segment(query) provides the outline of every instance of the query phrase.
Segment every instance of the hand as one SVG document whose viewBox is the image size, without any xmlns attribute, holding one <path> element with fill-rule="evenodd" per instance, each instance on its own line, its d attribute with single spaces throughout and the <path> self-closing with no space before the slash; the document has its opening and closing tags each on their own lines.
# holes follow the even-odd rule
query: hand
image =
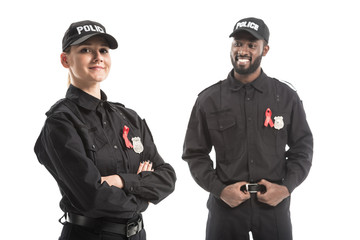
<svg viewBox="0 0 360 240">
<path fill-rule="evenodd" d="M 240 189 L 241 187 L 242 186 L 246 184 L 246 182 L 238 182 L 231 185 L 226 186 L 221 193 L 220 198 L 228 205 L 232 208 L 239 206 L 242 203 L 250 198 L 250 193 L 241 191 Z"/>
<path fill-rule="evenodd" d="M 143 161 L 145 162 L 141 162 L 138 169 L 137 174 L 138 174 L 145 171 L 154 171 L 154 169 L 152 169 L 153 163 L 149 161 Z"/>
<path fill-rule="evenodd" d="M 101 182 L 102 184 L 105 180 L 109 186 L 114 186 L 122 189 L 124 186 L 124 185 L 123 181 L 119 175 L 111 175 L 107 176 L 101 177 Z"/>
<path fill-rule="evenodd" d="M 263 179 L 257 184 L 263 184 L 266 188 L 266 192 L 264 193 L 257 192 L 257 197 L 259 201 L 269 205 L 272 206 L 276 206 L 286 198 L 290 196 L 290 194 L 286 186 L 275 184 Z"/>
</svg>

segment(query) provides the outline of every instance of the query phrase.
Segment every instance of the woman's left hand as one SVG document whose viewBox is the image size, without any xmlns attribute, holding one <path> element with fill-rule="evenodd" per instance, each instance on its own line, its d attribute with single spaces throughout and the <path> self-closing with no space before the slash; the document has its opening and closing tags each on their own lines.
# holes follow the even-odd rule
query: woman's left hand
<svg viewBox="0 0 360 240">
<path fill-rule="evenodd" d="M 154 171 L 154 169 L 152 169 L 153 163 L 149 161 L 143 161 L 145 162 L 141 162 L 138 169 L 137 174 L 138 174 L 145 171 Z"/>
</svg>

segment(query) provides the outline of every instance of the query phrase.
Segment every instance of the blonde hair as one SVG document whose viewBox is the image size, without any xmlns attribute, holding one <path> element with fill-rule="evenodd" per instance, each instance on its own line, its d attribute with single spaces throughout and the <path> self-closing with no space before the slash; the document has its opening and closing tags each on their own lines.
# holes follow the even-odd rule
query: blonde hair
<svg viewBox="0 0 360 240">
<path fill-rule="evenodd" d="M 71 80 L 70 73 L 68 73 L 68 78 L 67 87 L 69 87 L 71 83 Z"/>
</svg>

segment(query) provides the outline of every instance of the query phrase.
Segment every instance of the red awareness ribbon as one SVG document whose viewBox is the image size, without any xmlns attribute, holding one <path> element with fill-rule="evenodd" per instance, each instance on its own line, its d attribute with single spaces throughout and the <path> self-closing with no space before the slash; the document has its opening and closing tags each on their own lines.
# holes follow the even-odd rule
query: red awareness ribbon
<svg viewBox="0 0 360 240">
<path fill-rule="evenodd" d="M 264 124 L 265 128 L 266 127 L 270 124 L 270 127 L 273 127 L 274 125 L 274 124 L 271 118 L 272 114 L 271 110 L 269 109 L 271 108 L 267 108 L 266 113 L 265 111 L 265 116 L 266 118 Z"/>
<path fill-rule="evenodd" d="M 128 138 L 128 134 L 130 129 L 125 125 L 124 124 L 123 131 L 123 138 L 125 142 L 126 147 L 129 148 L 133 148 L 133 146 L 129 140 Z"/>
</svg>

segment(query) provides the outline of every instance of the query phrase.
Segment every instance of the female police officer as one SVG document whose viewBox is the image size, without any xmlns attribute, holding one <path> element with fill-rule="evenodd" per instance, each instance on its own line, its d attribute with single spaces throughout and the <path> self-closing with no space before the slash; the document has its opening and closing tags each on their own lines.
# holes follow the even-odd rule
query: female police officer
<svg viewBox="0 0 360 240">
<path fill-rule="evenodd" d="M 57 181 L 62 197 L 60 206 L 64 213 L 64 225 L 60 239 L 146 239 L 141 214 L 148 206 L 149 202 L 157 204 L 174 190 L 176 178 L 174 170 L 169 164 L 165 163 L 158 153 L 145 120 L 141 119 L 133 110 L 126 108 L 122 104 L 109 102 L 105 94 L 100 88 L 100 84 L 108 75 L 111 65 L 109 49 L 116 49 L 118 45 L 114 37 L 106 33 L 105 27 L 94 21 L 82 21 L 71 24 L 64 36 L 62 46 L 61 62 L 64 67 L 69 69 L 69 74 L 71 81 L 65 98 L 60 100 L 46 113 L 47 117 L 45 124 L 35 145 L 35 152 L 39 160 L 47 169 Z"/>
</svg>

